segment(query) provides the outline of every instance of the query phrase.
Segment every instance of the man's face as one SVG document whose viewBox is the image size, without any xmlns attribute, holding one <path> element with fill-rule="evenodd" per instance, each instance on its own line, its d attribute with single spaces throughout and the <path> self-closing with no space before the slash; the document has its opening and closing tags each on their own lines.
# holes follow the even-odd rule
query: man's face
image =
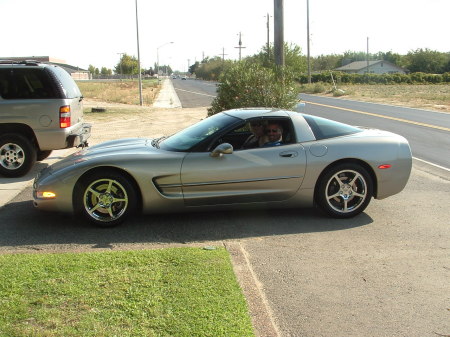
<svg viewBox="0 0 450 337">
<path fill-rule="evenodd" d="M 281 140 L 282 132 L 282 131 L 279 125 L 277 124 L 268 124 L 265 131 L 268 138 L 269 142 L 274 142 L 280 140 Z"/>
</svg>

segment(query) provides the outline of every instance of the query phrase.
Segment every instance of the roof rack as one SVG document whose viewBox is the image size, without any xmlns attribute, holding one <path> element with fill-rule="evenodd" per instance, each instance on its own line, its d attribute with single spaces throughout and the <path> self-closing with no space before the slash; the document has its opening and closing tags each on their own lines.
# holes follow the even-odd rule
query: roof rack
<svg viewBox="0 0 450 337">
<path fill-rule="evenodd" d="M 18 64 L 33 65 L 37 65 L 42 63 L 42 62 L 35 60 L 19 60 L 21 61 L 15 60 L 0 60 L 0 64 Z"/>
</svg>

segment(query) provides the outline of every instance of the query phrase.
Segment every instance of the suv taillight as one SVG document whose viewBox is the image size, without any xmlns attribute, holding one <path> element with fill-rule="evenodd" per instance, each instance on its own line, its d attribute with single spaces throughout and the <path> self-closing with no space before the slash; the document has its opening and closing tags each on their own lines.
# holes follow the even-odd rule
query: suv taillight
<svg viewBox="0 0 450 337">
<path fill-rule="evenodd" d="M 66 105 L 68 106 L 61 106 L 59 110 L 60 122 L 60 128 L 66 128 L 71 126 L 71 121 L 70 106 Z"/>
</svg>

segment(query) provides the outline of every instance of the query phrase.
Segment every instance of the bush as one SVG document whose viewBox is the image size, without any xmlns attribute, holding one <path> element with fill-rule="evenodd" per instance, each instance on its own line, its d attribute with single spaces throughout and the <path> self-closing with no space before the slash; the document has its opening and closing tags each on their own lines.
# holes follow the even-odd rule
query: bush
<svg viewBox="0 0 450 337">
<path fill-rule="evenodd" d="M 352 73 L 352 74 L 340 72 L 333 72 L 333 75 L 337 83 L 352 84 L 399 84 L 403 83 L 408 84 L 433 84 L 446 83 L 450 82 L 449 73 L 439 74 L 431 74 L 419 72 L 408 74 L 401 74 L 397 73 L 391 74 L 360 74 Z M 311 77 L 312 83 L 324 82 L 325 83 L 332 83 L 330 72 L 315 73 Z M 297 81 L 302 84 L 307 84 L 307 76 L 303 74 L 297 77 Z"/>
<path fill-rule="evenodd" d="M 208 109 L 208 114 L 212 115 L 225 110 L 238 108 L 251 107 L 265 107 L 278 108 L 292 110 L 298 102 L 298 87 L 294 82 L 294 78 L 291 72 L 287 70 L 279 68 L 266 68 L 256 63 L 243 62 L 236 62 L 223 72 L 219 78 L 217 97 L 213 100 L 211 108 Z"/>
</svg>

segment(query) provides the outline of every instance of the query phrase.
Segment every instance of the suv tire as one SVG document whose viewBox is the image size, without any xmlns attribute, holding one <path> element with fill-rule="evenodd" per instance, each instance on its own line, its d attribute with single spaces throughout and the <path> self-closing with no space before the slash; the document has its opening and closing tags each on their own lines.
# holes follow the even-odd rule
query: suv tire
<svg viewBox="0 0 450 337">
<path fill-rule="evenodd" d="M 52 150 L 47 150 L 43 151 L 38 151 L 37 154 L 37 159 L 35 160 L 40 161 L 41 161 L 49 157 L 52 152 Z"/>
<path fill-rule="evenodd" d="M 24 136 L 16 134 L 5 134 L 0 137 L 0 174 L 1 174 L 7 177 L 19 177 L 24 175 L 29 171 L 36 161 L 37 153 L 35 146 L 27 139 Z"/>
</svg>

